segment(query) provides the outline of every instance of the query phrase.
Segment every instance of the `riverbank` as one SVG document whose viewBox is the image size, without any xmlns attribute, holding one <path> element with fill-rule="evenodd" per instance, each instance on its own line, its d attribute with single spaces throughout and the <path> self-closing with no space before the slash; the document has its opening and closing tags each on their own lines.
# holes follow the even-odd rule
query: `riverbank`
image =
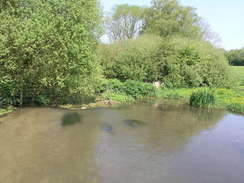
<svg viewBox="0 0 244 183">
<path fill-rule="evenodd" d="M 236 89 L 216 88 L 182 88 L 178 89 L 162 89 L 158 90 L 157 95 L 158 98 L 173 99 L 185 100 L 187 104 L 188 102 L 189 104 L 190 97 L 193 93 L 199 90 L 203 90 L 203 89 L 211 91 L 215 96 L 216 100 L 215 104 L 210 107 L 212 108 L 225 109 L 232 112 L 244 114 L 244 92 L 241 87 Z"/>
<path fill-rule="evenodd" d="M 183 88 L 171 89 L 165 88 L 161 88 L 156 90 L 155 96 L 152 98 L 162 99 L 166 99 L 179 100 L 185 104 L 189 104 L 190 96 L 195 92 L 201 90 L 207 90 L 211 91 L 214 95 L 216 99 L 216 101 L 214 105 L 209 106 L 210 108 L 223 109 L 230 111 L 235 113 L 244 114 L 244 91 L 241 89 L 236 89 L 214 88 Z M 111 93 L 105 93 L 97 97 L 97 101 L 94 103 L 78 105 L 63 105 L 58 107 L 69 109 L 79 109 L 84 110 L 99 107 L 112 107 L 119 106 L 125 104 L 131 104 L 144 97 L 138 97 L 137 99 L 129 95 L 110 92 Z M 146 97 L 148 96 L 143 96 Z"/>
<path fill-rule="evenodd" d="M 126 104 L 124 103 L 120 103 L 119 101 L 111 100 L 102 100 L 99 96 L 96 101 L 92 103 L 86 104 L 72 104 L 60 105 L 56 106 L 59 108 L 71 110 L 85 110 L 101 107 L 115 107 L 119 106 L 123 104 Z"/>
<path fill-rule="evenodd" d="M 8 114 L 14 111 L 16 108 L 13 107 L 9 107 L 5 109 L 1 109 L 0 107 L 0 117 Z"/>
<path fill-rule="evenodd" d="M 54 106 L 55 107 L 71 110 L 85 110 L 100 107 L 119 107 L 117 106 L 132 104 L 144 98 L 150 97 L 154 99 L 173 99 L 172 101 L 178 100 L 186 104 L 190 104 L 190 97 L 194 92 L 203 90 L 211 92 L 215 97 L 215 102 L 213 105 L 209 106 L 210 108 L 223 109 L 227 110 L 231 112 L 242 114 L 244 115 L 244 91 L 242 85 L 235 89 L 219 88 L 166 88 L 162 87 L 158 89 L 147 86 L 148 84 L 143 83 L 142 86 L 133 88 L 134 86 L 128 89 L 128 86 L 126 89 L 122 87 L 119 89 L 117 85 L 112 87 L 108 90 L 103 91 L 102 93 L 98 94 L 95 100 L 87 104 L 70 104 Z M 15 110 L 11 107 L 6 109 L 0 109 L 0 116 L 5 115 Z"/>
</svg>

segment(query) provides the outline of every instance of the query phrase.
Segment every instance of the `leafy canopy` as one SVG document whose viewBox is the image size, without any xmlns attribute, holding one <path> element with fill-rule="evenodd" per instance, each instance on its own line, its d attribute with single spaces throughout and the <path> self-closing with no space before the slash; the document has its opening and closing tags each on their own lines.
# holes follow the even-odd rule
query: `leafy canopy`
<svg viewBox="0 0 244 183">
<path fill-rule="evenodd" d="M 108 17 L 106 22 L 106 26 L 108 33 L 109 36 L 111 40 L 117 40 L 130 39 L 134 38 L 138 36 L 142 28 L 142 26 L 144 22 L 144 8 L 137 6 L 131 6 L 127 4 L 123 4 L 116 6 L 111 17 Z"/>
<path fill-rule="evenodd" d="M 171 36 L 175 35 L 187 37 L 192 38 L 200 38 L 202 37 L 200 28 L 198 25 L 200 19 L 195 12 L 195 9 L 191 7 L 181 6 L 177 0 L 152 0 L 152 5 L 147 11 L 145 18 L 145 24 L 143 28 L 143 32 L 146 33 L 151 33 L 159 35 L 163 37 Z"/>
<path fill-rule="evenodd" d="M 94 90 L 99 72 L 99 66 L 95 57 L 96 41 L 96 34 L 99 21 L 99 12 L 96 0 L 72 0 L 68 1 L 64 0 L 13 0 L 5 2 L 1 0 L 0 25 L 0 103 L 7 105 L 10 104 L 19 105 L 32 102 L 39 103 L 61 103 L 66 101 L 68 97 L 79 95 L 90 95 Z"/>
</svg>

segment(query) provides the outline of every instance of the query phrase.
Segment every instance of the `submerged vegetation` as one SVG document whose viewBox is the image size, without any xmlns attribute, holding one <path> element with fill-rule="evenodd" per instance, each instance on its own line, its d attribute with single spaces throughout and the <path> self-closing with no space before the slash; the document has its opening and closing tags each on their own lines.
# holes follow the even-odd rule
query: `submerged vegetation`
<svg viewBox="0 0 244 183">
<path fill-rule="evenodd" d="M 62 124 L 63 126 L 67 126 L 75 124 L 81 122 L 81 115 L 77 112 L 74 112 L 70 113 L 66 113 L 62 118 Z"/>
<path fill-rule="evenodd" d="M 95 101 L 106 101 L 105 104 L 111 104 L 113 100 L 118 103 L 131 103 L 143 97 L 173 98 L 184 99 L 194 106 L 208 106 L 228 109 L 235 112 L 243 113 L 244 89 L 244 67 L 230 67 L 228 63 L 242 63 L 242 51 L 234 51 L 226 52 L 212 44 L 213 40 L 206 39 L 212 31 L 205 27 L 201 19 L 196 13 L 194 8 L 181 5 L 177 0 L 153 0 L 150 7 L 123 5 L 117 5 L 109 18 L 104 16 L 105 22 L 102 21 L 102 12 L 96 0 L 86 0 L 69 1 L 63 0 L 49 1 L 29 0 L 24 3 L 18 0 L 0 1 L 0 113 L 7 113 L 9 106 L 43 105 L 48 106 L 57 106 L 61 105 L 67 108 L 67 103 L 76 107 L 86 109 L 92 106 L 96 106 Z M 99 43 L 102 32 L 106 32 L 110 39 L 110 44 Z M 80 105 L 85 102 L 85 98 L 93 98 L 92 104 Z M 151 83 L 160 83 L 161 87 L 157 88 Z"/>
</svg>

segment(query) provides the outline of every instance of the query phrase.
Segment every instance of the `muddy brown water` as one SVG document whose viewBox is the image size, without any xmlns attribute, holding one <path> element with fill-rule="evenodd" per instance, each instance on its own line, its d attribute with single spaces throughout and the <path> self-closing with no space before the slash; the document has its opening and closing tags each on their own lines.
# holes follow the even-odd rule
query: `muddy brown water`
<svg viewBox="0 0 244 183">
<path fill-rule="evenodd" d="M 219 110 L 194 109 L 184 105 L 175 105 L 162 102 L 155 103 L 151 102 L 118 108 L 102 108 L 77 112 L 81 117 L 74 116 L 77 122 L 63 125 L 61 120 L 70 115 L 70 111 L 48 108 L 25 108 L 1 118 L 0 131 L 0 183 L 244 183 L 244 116 L 233 114 Z"/>
</svg>

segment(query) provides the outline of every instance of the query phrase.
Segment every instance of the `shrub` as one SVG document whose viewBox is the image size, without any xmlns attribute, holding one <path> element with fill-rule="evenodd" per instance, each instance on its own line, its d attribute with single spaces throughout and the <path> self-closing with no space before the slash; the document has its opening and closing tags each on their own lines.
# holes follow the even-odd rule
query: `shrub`
<svg viewBox="0 0 244 183">
<path fill-rule="evenodd" d="M 169 40 L 165 40 L 161 45 L 160 50 L 158 57 L 159 62 L 158 65 L 160 76 L 160 80 L 164 82 L 165 86 L 170 87 L 202 87 L 206 86 L 215 87 L 226 86 L 230 84 L 229 81 L 230 80 L 229 69 L 227 62 L 222 52 L 215 48 L 207 42 L 176 37 Z"/>
<path fill-rule="evenodd" d="M 147 82 L 151 82 L 158 79 L 157 78 L 155 70 L 157 70 L 155 62 L 158 45 L 161 43 L 161 38 L 156 36 L 148 35 L 144 35 L 135 40 L 126 40 L 118 41 L 112 44 L 108 45 L 101 45 L 98 50 L 98 54 L 100 58 L 102 67 L 103 67 L 105 77 L 110 79 L 114 79 L 114 78 L 118 79 L 122 81 L 130 80 L 134 80 Z"/>
<path fill-rule="evenodd" d="M 225 54 L 228 60 L 230 65 L 239 66 L 244 66 L 244 49 L 242 48 L 243 49 L 239 49 L 227 51 L 226 52 Z"/>
<path fill-rule="evenodd" d="M 193 93 L 192 94 L 190 98 L 190 105 L 196 107 L 202 107 L 206 106 L 208 107 L 215 104 L 216 100 L 216 97 L 213 92 L 210 91 L 205 89 L 206 90 L 200 90 Z"/>
<path fill-rule="evenodd" d="M 156 94 L 156 89 L 153 85 L 149 83 L 145 83 L 131 80 L 127 80 L 124 84 L 124 85 L 123 89 L 126 94 L 131 96 L 135 98 L 138 98 L 148 96 L 155 96 Z"/>
<path fill-rule="evenodd" d="M 134 98 L 135 99 L 148 96 L 155 96 L 156 94 L 156 89 L 152 84 L 148 83 L 138 82 L 140 81 L 127 80 L 126 82 L 122 82 L 116 79 L 109 79 L 105 81 L 104 81 L 98 89 L 99 92 L 102 93 L 113 93 L 125 96 L 129 96 Z"/>
<path fill-rule="evenodd" d="M 104 74 L 106 78 L 115 78 L 122 81 L 133 80 L 144 82 L 148 82 L 161 81 L 167 87 L 175 88 L 176 87 L 202 87 L 206 86 L 215 87 L 225 87 L 230 85 L 230 73 L 227 61 L 222 51 L 215 48 L 209 43 L 199 40 L 194 40 L 180 37 L 160 38 L 159 37 L 146 35 L 134 40 L 119 41 L 114 43 L 115 44 L 101 46 L 99 53 L 101 60 L 102 66 L 104 70 Z"/>
<path fill-rule="evenodd" d="M 111 92 L 120 93 L 124 93 L 124 83 L 117 79 L 105 79 L 104 81 L 103 79 L 99 87 L 97 87 L 96 92 L 98 94 L 102 94 L 100 93 L 111 91 Z"/>
<path fill-rule="evenodd" d="M 6 7 L 0 10 L 0 85 L 1 104 L 6 105 L 18 105 L 31 103 L 62 103 L 70 97 L 74 95 L 88 95 L 93 93 L 97 83 L 97 79 L 100 74 L 99 64 L 95 58 L 96 40 L 96 32 L 99 18 L 96 0 L 87 0 L 68 1 L 64 0 L 46 1 L 41 1 L 29 0 L 24 2 L 17 0 L 12 0 L 7 3 L 1 5 Z"/>
</svg>

